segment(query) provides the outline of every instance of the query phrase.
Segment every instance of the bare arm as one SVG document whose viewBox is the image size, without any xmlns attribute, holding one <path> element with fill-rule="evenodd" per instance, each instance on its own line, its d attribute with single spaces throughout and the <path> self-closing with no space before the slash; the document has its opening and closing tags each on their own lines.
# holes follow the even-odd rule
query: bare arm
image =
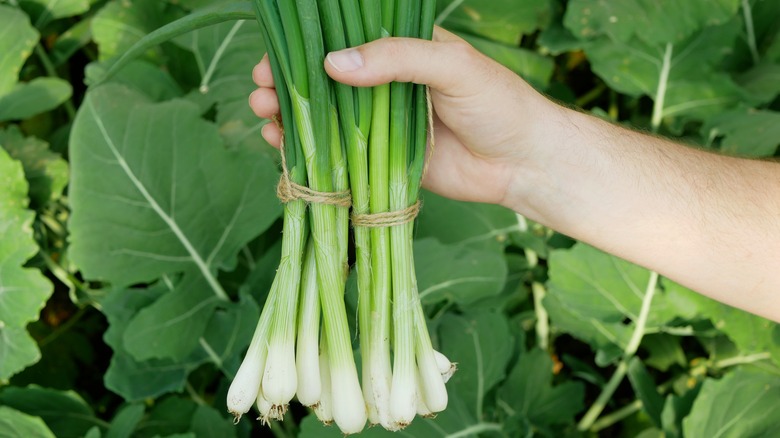
<svg viewBox="0 0 780 438">
<path fill-rule="evenodd" d="M 631 131 L 562 107 L 555 121 L 550 124 L 550 147 L 556 152 L 548 159 L 535 163 L 536 170 L 530 174 L 520 165 L 505 205 L 559 231 L 653 270 L 707 296 L 780 322 L 780 163 L 726 157 L 683 146 L 664 139 Z"/>
</svg>

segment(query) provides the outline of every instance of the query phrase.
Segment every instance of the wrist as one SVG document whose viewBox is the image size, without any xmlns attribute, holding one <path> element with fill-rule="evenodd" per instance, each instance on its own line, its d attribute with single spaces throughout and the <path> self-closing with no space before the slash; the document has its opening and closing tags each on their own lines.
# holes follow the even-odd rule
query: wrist
<svg viewBox="0 0 780 438">
<path fill-rule="evenodd" d="M 531 110 L 523 129 L 523 133 L 516 140 L 517 148 L 520 152 L 508 164 L 511 174 L 504 196 L 500 204 L 536 221 L 545 223 L 553 204 L 565 193 L 559 170 L 562 160 L 566 162 L 567 146 L 577 136 L 572 131 L 573 126 L 571 121 L 574 111 L 553 102 L 541 95 L 537 95 L 536 102 L 529 106 Z"/>
</svg>

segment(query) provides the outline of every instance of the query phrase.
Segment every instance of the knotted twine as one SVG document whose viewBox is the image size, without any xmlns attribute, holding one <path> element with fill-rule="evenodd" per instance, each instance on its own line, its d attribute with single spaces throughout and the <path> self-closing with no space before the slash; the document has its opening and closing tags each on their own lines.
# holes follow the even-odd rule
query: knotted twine
<svg viewBox="0 0 780 438">
<path fill-rule="evenodd" d="M 297 200 L 303 200 L 308 203 L 314 203 L 332 205 L 345 208 L 352 206 L 351 191 L 347 190 L 338 192 L 320 192 L 294 182 L 289 177 L 284 150 L 284 130 L 277 117 L 273 115 L 272 119 L 283 135 L 280 145 L 282 173 L 277 189 L 277 196 L 283 204 Z M 359 214 L 352 213 L 351 220 L 353 227 L 376 228 L 394 227 L 406 224 L 415 220 L 421 209 L 421 202 L 419 200 L 412 205 L 402 210 L 387 212 Z M 433 111 L 430 88 L 426 86 L 426 101 L 430 142 L 430 155 L 432 154 L 435 146 Z M 423 175 L 427 173 L 429 160 L 425 160 Z"/>
<path fill-rule="evenodd" d="M 290 179 L 284 149 L 284 130 L 282 125 L 276 116 L 272 116 L 272 120 L 280 130 L 281 134 L 280 148 L 282 173 L 277 188 L 277 196 L 280 201 L 285 204 L 297 200 L 302 200 L 310 204 L 314 203 L 319 204 L 333 205 L 338 207 L 349 208 L 352 204 L 350 190 L 335 192 L 321 192 L 296 183 Z"/>
</svg>

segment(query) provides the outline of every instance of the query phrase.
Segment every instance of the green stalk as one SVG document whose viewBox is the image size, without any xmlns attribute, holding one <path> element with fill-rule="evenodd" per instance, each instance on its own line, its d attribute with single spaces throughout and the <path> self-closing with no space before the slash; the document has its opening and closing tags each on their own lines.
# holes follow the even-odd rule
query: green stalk
<svg viewBox="0 0 780 438">
<path fill-rule="evenodd" d="M 296 330 L 297 312 L 303 253 L 306 240 L 306 203 L 300 199 L 285 204 L 281 261 L 274 280 L 278 282 L 276 305 L 273 311 L 273 321 L 268 343 L 268 356 L 263 378 L 263 390 L 265 397 L 282 416 L 286 410 L 286 406 L 293 397 L 297 389 L 297 380 L 295 358 Z"/>
<path fill-rule="evenodd" d="M 353 214 L 365 214 L 369 212 L 369 192 L 367 144 L 368 132 L 363 133 L 357 123 L 355 105 L 360 100 L 355 100 L 356 89 L 340 83 L 334 83 L 339 111 L 340 124 L 346 149 L 353 203 Z M 367 228 L 359 227 L 354 229 L 358 294 L 359 298 L 358 322 L 362 359 L 362 370 L 363 392 L 371 422 L 377 422 L 370 382 L 370 351 L 369 344 L 371 300 L 371 256 L 370 233 Z M 326 41 L 327 51 L 336 51 L 346 48 L 346 39 L 338 0 L 320 0 L 320 8 Z M 367 111 L 360 111 L 362 117 L 370 119 L 370 106 Z M 347 24 L 348 27 L 360 27 L 362 32 L 362 22 Z M 371 89 L 364 88 L 368 95 L 371 100 Z"/>
<path fill-rule="evenodd" d="M 263 373 L 263 397 L 273 405 L 272 409 L 278 417 L 283 415 L 287 405 L 297 391 L 296 356 L 296 323 L 304 248 L 308 233 L 305 201 L 296 200 L 285 204 L 283 232 L 282 255 L 274 282 L 275 308 L 264 308 L 264 314 L 271 314 L 272 321 L 268 341 L 268 355 Z M 289 61 L 283 53 L 281 62 L 276 48 L 284 47 L 278 33 L 280 29 L 276 27 L 276 42 L 273 35 L 274 27 L 266 25 L 274 17 L 262 17 L 263 6 L 269 13 L 276 11 L 266 2 L 264 6 L 257 1 L 258 16 L 263 23 L 263 30 L 269 51 L 269 59 L 277 86 L 281 113 L 285 120 L 292 121 L 291 99 L 285 85 L 286 81 L 282 71 Z M 293 123 L 289 123 L 284 132 L 284 158 L 288 177 L 295 183 L 301 184 L 306 182 L 306 171 L 299 159 L 301 146 Z"/>
<path fill-rule="evenodd" d="M 429 126 L 428 101 L 428 94 L 426 85 L 414 84 L 414 135 L 411 144 L 411 151 L 409 197 L 410 204 L 416 202 L 418 197 L 425 164 L 425 158 L 428 141 L 428 129 L 434 129 Z M 436 0 L 422 0 L 420 19 L 418 26 L 419 32 L 417 36 L 422 39 L 432 40 L 436 8 Z"/>
<path fill-rule="evenodd" d="M 322 204 L 311 204 L 311 221 L 312 237 L 315 243 L 315 252 L 325 332 L 328 342 L 328 358 L 330 362 L 333 398 L 339 402 L 333 405 L 334 420 L 344 433 L 355 433 L 363 429 L 365 421 L 365 409 L 352 352 L 351 340 L 343 298 L 345 279 L 343 275 L 343 261 L 339 259 L 339 248 L 336 213 L 336 206 Z M 331 192 L 335 189 L 332 179 L 329 148 L 322 146 L 330 144 L 330 95 L 327 78 L 324 72 L 324 47 L 317 0 L 296 0 L 302 39 L 308 75 L 310 99 L 300 94 L 296 110 L 303 148 L 308 166 L 310 188 L 322 192 Z M 294 53 L 291 45 L 290 56 L 300 56 Z"/>
<path fill-rule="evenodd" d="M 416 368 L 415 357 L 413 289 L 412 268 L 410 252 L 412 235 L 409 224 L 390 227 L 392 292 L 393 300 L 393 351 L 394 355 L 391 394 L 391 418 L 402 427 L 411 423 L 416 413 Z M 408 164 L 409 152 L 408 141 L 410 137 L 409 103 L 412 84 L 393 82 L 391 86 L 391 115 L 389 169 L 389 190 L 390 210 L 400 211 L 409 207 L 409 185 Z M 415 14 L 419 14 L 419 3 L 412 0 L 396 0 L 394 35 L 400 37 L 413 37 L 412 29 Z"/>
<path fill-rule="evenodd" d="M 435 356 L 418 292 L 414 268 L 412 235 L 413 231 L 413 223 L 409 223 L 409 246 L 411 274 L 414 286 L 413 292 L 416 340 L 415 344 L 420 380 L 417 391 L 422 391 L 422 399 L 429 410 L 433 412 L 440 412 L 446 408 L 448 401 L 448 395 Z M 411 152 L 409 194 L 409 204 L 414 203 L 418 199 L 425 162 L 425 154 L 428 141 L 429 117 L 428 97 L 427 88 L 423 85 L 414 85 L 413 123 L 414 127 L 410 146 Z M 417 25 L 419 32 L 418 37 L 428 40 L 432 39 L 433 25 L 435 18 L 435 0 L 422 0 L 420 21 Z"/>
<path fill-rule="evenodd" d="M 382 13 L 381 4 L 376 0 L 359 0 L 359 4 L 363 23 L 364 33 L 366 41 L 373 41 L 381 38 Z"/>
<path fill-rule="evenodd" d="M 346 156 L 339 126 L 339 115 L 335 104 L 332 103 L 330 107 L 330 151 L 332 167 L 332 175 L 334 191 L 339 192 L 347 191 L 349 187 Z M 349 228 L 349 208 L 336 208 L 336 228 L 338 248 L 338 259 L 341 264 L 341 271 L 344 277 L 343 280 L 345 284 L 349 272 L 348 258 Z M 336 102 L 334 97 L 331 102 Z"/>
<path fill-rule="evenodd" d="M 340 0 L 342 14 L 344 18 L 344 22 L 347 38 L 347 44 L 351 47 L 356 47 L 366 43 L 366 37 L 362 21 L 360 8 L 357 0 Z M 368 135 L 371 121 L 372 93 L 370 88 L 362 87 L 353 89 L 355 96 L 355 116 L 358 122 L 359 129 L 365 139 Z"/>
<path fill-rule="evenodd" d="M 369 350 L 370 358 L 370 383 L 379 422 L 385 429 L 392 429 L 396 427 L 390 416 L 390 391 L 392 375 L 390 350 L 391 322 L 390 314 L 391 308 L 390 233 L 388 228 L 370 228 L 371 265 L 370 334 Z M 370 201 L 369 210 L 371 214 L 390 212 L 389 193 L 389 173 L 390 84 L 373 87 L 373 100 L 369 140 L 368 139 Z M 383 0 L 381 12 L 377 0 L 361 0 L 364 25 L 367 39 L 371 41 L 387 35 L 392 26 L 394 11 L 390 0 Z M 382 24 L 391 26 L 382 30 Z"/>
<path fill-rule="evenodd" d="M 316 406 L 321 402 L 322 384 L 320 376 L 319 357 L 321 310 L 316 280 L 316 266 L 312 238 L 307 243 L 301 282 L 301 296 L 298 320 L 298 334 L 296 352 L 296 362 L 298 381 L 297 397 L 300 403 L 306 406 Z"/>
</svg>

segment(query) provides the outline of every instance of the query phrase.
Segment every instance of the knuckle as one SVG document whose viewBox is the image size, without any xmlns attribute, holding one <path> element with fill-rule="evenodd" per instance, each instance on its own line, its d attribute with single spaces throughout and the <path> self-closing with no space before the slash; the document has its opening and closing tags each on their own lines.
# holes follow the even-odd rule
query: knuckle
<svg viewBox="0 0 780 438">
<path fill-rule="evenodd" d="M 472 45 L 467 42 L 462 40 L 452 41 L 444 43 L 449 54 L 454 59 L 459 63 L 470 63 L 474 61 L 478 54 L 477 50 Z"/>
</svg>

